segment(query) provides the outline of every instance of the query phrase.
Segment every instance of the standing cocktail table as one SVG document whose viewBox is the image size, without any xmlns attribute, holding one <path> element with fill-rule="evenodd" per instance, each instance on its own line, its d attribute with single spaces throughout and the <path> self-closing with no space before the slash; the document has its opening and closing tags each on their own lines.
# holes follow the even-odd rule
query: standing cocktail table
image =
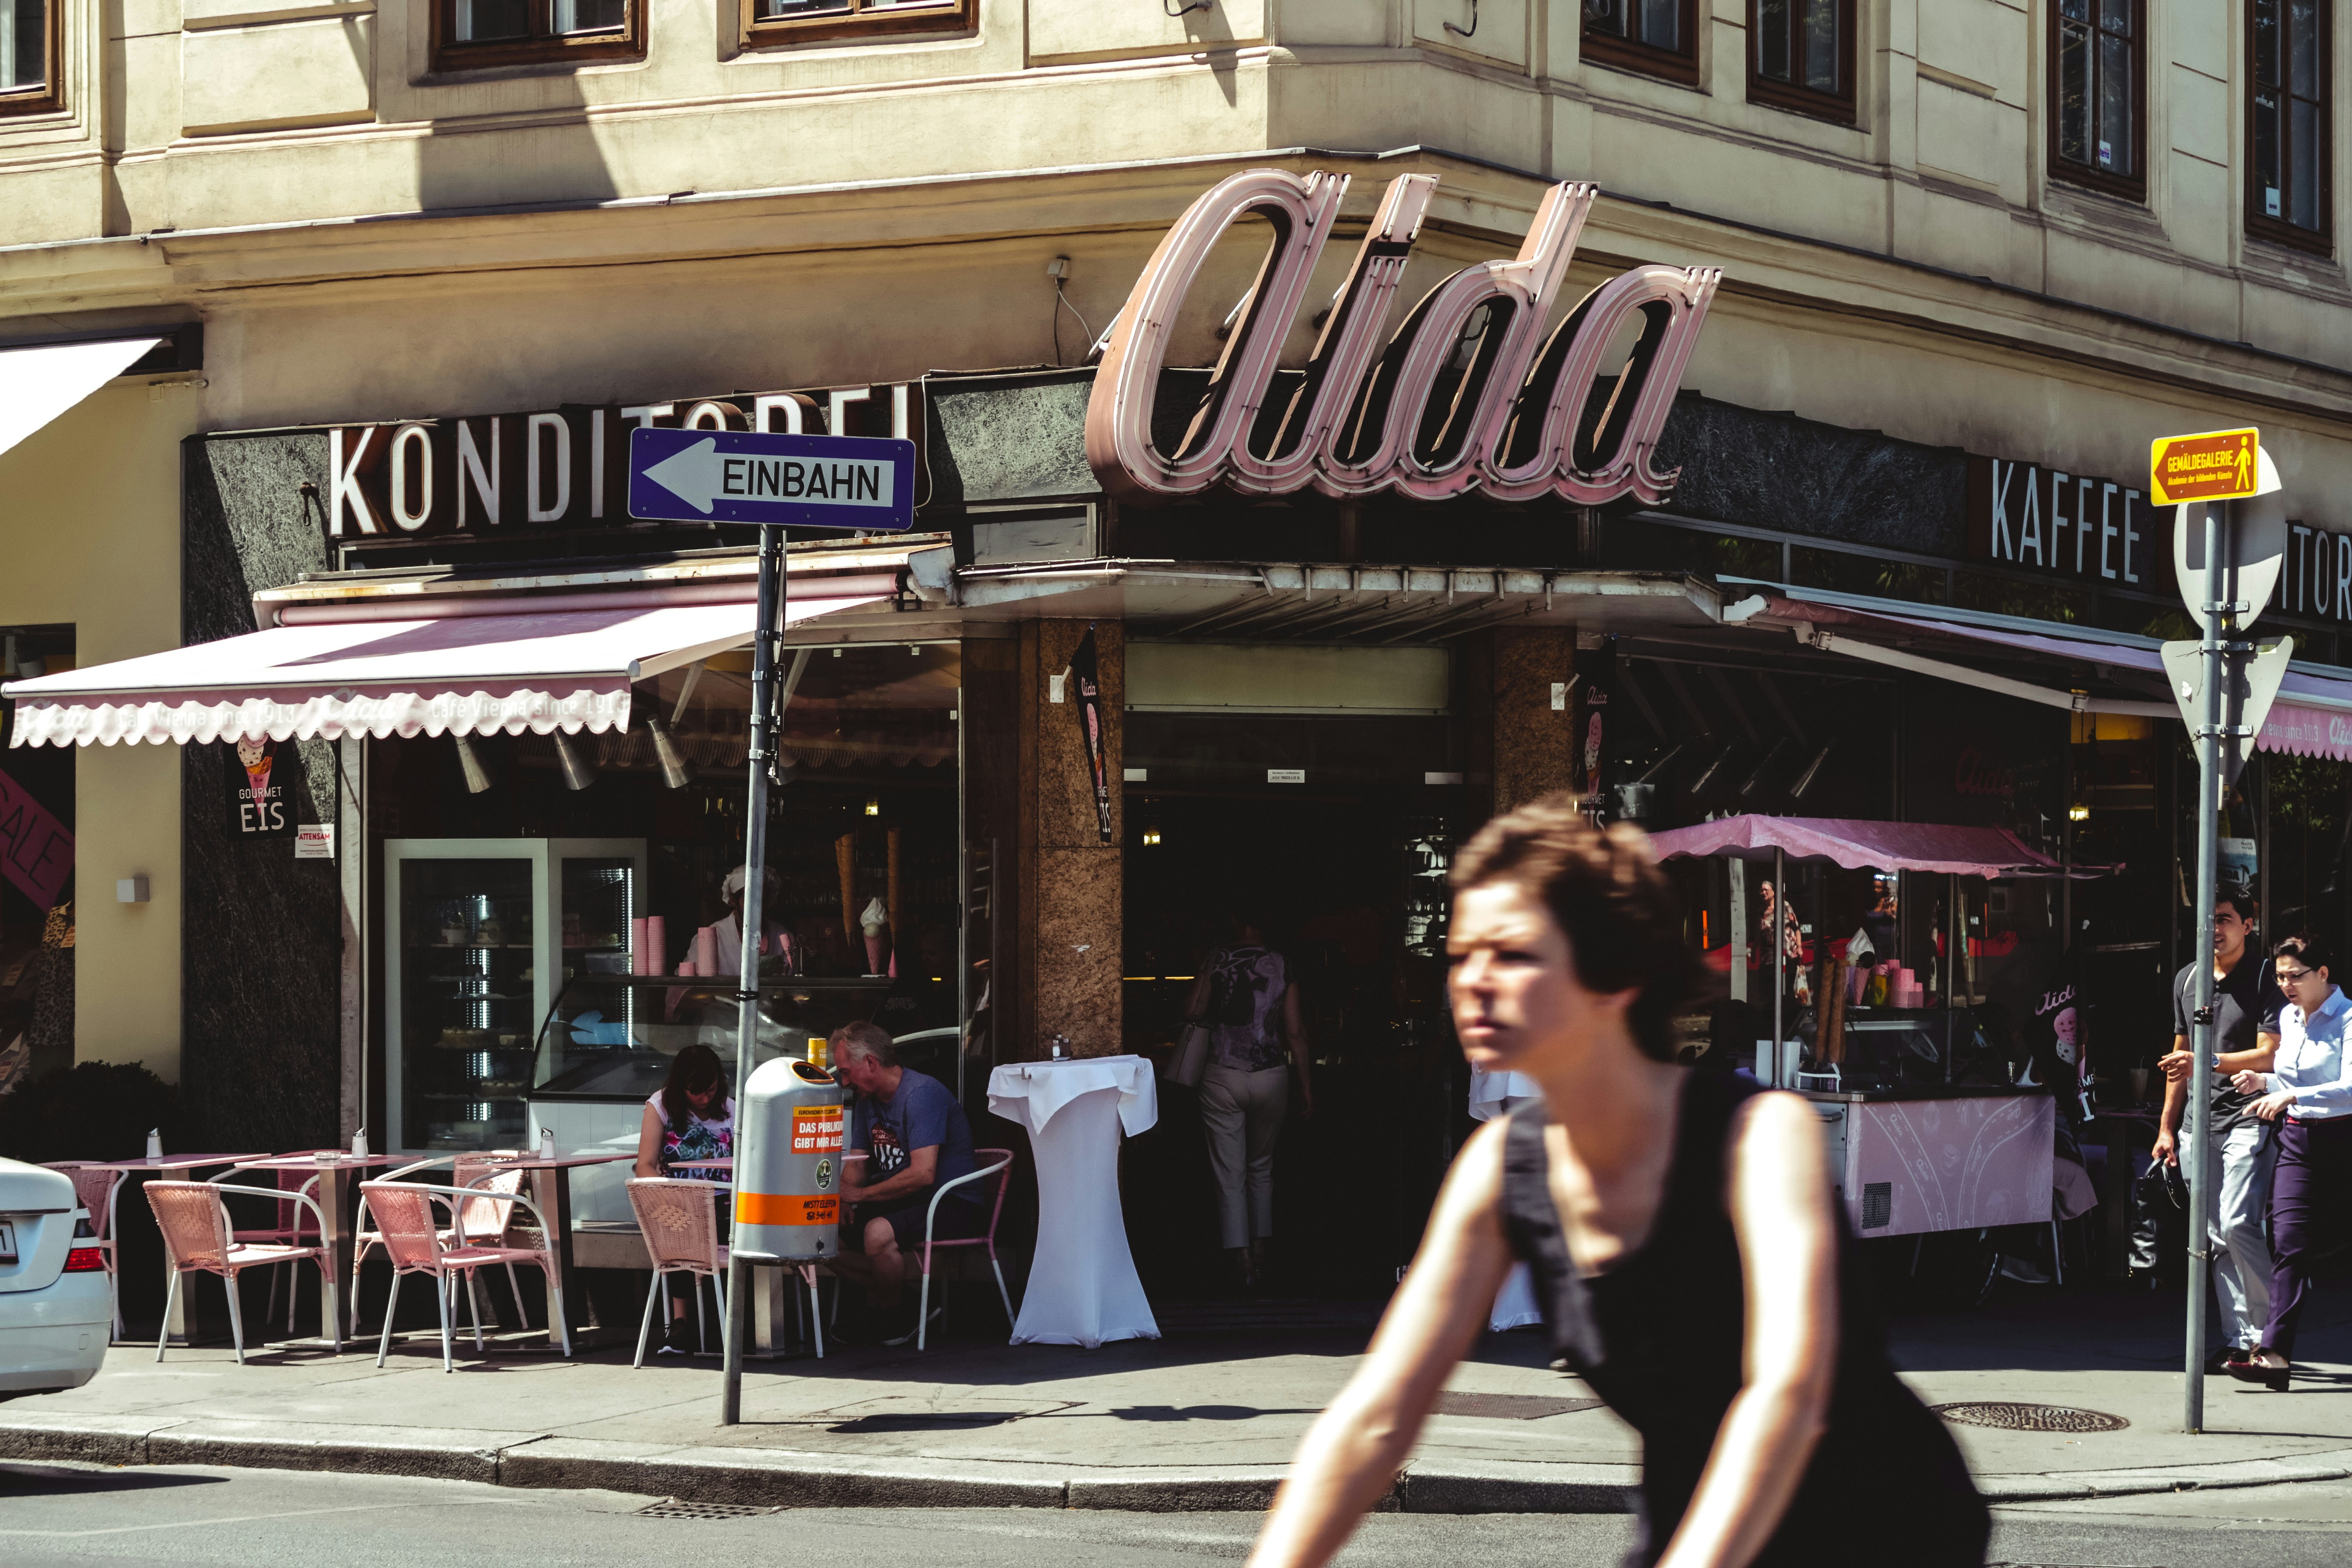
<svg viewBox="0 0 2352 1568">
<path fill-rule="evenodd" d="M 1110 1340 L 1160 1337 L 1137 1273 L 1124 1227 L 1118 1180 L 1119 1137 L 1147 1131 L 1157 1120 L 1156 1085 L 1150 1062 L 1136 1054 L 1002 1065 L 991 1073 L 988 1100 L 991 1110 L 1023 1126 L 1031 1139 L 1040 1195 L 1036 1248 L 1011 1342 L 1067 1343 L 1093 1347 Z"/>
</svg>

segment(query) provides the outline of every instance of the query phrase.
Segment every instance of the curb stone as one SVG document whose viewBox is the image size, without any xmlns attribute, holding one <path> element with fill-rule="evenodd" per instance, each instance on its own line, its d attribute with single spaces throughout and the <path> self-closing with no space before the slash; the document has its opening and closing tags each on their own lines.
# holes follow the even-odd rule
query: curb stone
<svg viewBox="0 0 2352 1568">
<path fill-rule="evenodd" d="M 2352 1479 L 2352 1449 L 2294 1459 L 2270 1459 L 2226 1462 L 2209 1466 L 2171 1467 L 2126 1470 L 2059 1472 L 1978 1477 L 1978 1488 L 1990 1503 L 2061 1500 L 2206 1489 L 2221 1489 Z"/>
<path fill-rule="evenodd" d="M 1066 1475 L 1063 1467 L 997 1461 L 890 1460 L 880 1464 L 835 1456 L 753 1447 L 686 1447 L 657 1448 L 583 1439 L 541 1438 L 508 1447 L 499 1456 L 498 1484 L 538 1488 L 592 1488 L 672 1496 L 686 1500 L 778 1507 L 1058 1508 L 1066 1506 Z"/>
<path fill-rule="evenodd" d="M 1158 1512 L 1264 1510 L 1287 1467 L 1097 1468 L 994 1460 L 865 1459 L 752 1447 L 653 1445 L 457 1428 L 404 1428 L 267 1421 L 47 1415 L 40 1422 L 0 1420 L 0 1460 L 129 1465 L 188 1464 L 463 1479 L 519 1488 L 604 1489 L 772 1507 L 1059 1508 Z M 1636 1466 L 1495 1461 L 1476 1468 L 1424 1460 L 1408 1465 L 1377 1508 L 1424 1514 L 1630 1512 L 1639 1475 Z M 1977 1486 L 1990 1505 L 2352 1479 L 2352 1447 L 2294 1458 L 2229 1461 L 2210 1465 L 1978 1476 Z"/>
<path fill-rule="evenodd" d="M 1411 1513 L 1494 1513 L 1622 1514 L 1635 1510 L 1640 1471 L 1634 1466 L 1494 1461 L 1475 1468 L 1436 1462 L 1416 1462 L 1408 1466 L 1401 1479 L 1402 1508 Z"/>
<path fill-rule="evenodd" d="M 184 1422 L 148 1434 L 146 1464 L 208 1464 L 249 1468 L 405 1476 L 494 1483 L 499 1479 L 500 1450 L 530 1436 L 529 1433 L 209 1418 Z"/>
<path fill-rule="evenodd" d="M 148 1443 L 152 1435 L 179 1423 L 148 1416 L 91 1415 L 48 1417 L 44 1423 L 12 1422 L 0 1417 L 0 1460 L 68 1460 L 121 1466 L 148 1464 Z"/>
<path fill-rule="evenodd" d="M 1154 1512 L 1213 1511 L 1264 1511 L 1288 1468 L 1282 1464 L 1183 1468 L 1114 1468 L 1069 1472 L 1066 1486 L 1067 1508 Z M 1393 1509 L 1393 1490 L 1382 1505 Z"/>
</svg>

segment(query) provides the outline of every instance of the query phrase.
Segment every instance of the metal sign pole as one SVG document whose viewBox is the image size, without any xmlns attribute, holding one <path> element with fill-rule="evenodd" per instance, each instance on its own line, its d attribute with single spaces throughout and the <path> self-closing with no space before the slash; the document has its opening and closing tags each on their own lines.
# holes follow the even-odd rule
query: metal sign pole
<svg viewBox="0 0 2352 1568">
<path fill-rule="evenodd" d="M 1792 1089 L 1793 1083 L 1780 1082 L 1784 1034 L 1784 997 L 1787 988 L 1785 966 L 1783 927 L 1789 912 L 1784 849 L 1776 846 L 1774 852 L 1774 885 L 1769 914 L 1774 992 L 1772 1058 L 1768 1071 L 1759 1075 L 1769 1086 Z"/>
<path fill-rule="evenodd" d="M 2197 815 L 2196 935 L 2191 948 L 2194 975 L 2191 1050 L 2193 1058 L 2189 1093 L 2190 1217 L 2188 1262 L 2184 1429 L 2189 1434 L 2201 1433 L 2210 1243 L 2209 1207 L 2211 1198 L 2207 1145 L 2211 1087 L 2210 1064 L 2214 1037 L 2212 953 L 2218 868 L 2218 813 L 2221 770 L 2223 643 L 2235 630 L 2234 606 L 2222 604 L 2223 503 L 2207 503 L 2205 524 L 2204 634 L 2201 646 L 2202 713 L 2197 733 L 2200 795 Z"/>
<path fill-rule="evenodd" d="M 770 761 L 773 741 L 773 671 L 788 596 L 785 569 L 785 529 L 772 526 L 761 529 L 748 762 L 749 778 L 744 845 L 745 857 L 735 1093 L 740 1098 L 752 1070 L 758 1024 L 758 990 L 764 923 L 763 900 Z M 720 1425 L 739 1425 L 743 1342 L 749 1329 L 752 1266 L 739 1249 L 730 1253 L 726 1303 L 727 1329 L 723 1349 Z M 751 1171 L 751 1151 L 739 1140 L 735 1152 L 737 1171 Z"/>
</svg>

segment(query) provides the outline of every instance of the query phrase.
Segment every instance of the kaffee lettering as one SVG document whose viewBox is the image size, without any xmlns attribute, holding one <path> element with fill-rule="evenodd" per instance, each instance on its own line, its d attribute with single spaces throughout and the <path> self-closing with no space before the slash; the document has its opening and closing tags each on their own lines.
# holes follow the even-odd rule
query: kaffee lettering
<svg viewBox="0 0 2352 1568">
<path fill-rule="evenodd" d="M 2160 586 L 2169 574 L 2169 557 L 2150 541 L 2167 538 L 2169 522 L 2141 492 L 2109 480 L 1996 458 L 1970 457 L 1968 460 L 1968 552 L 1972 559 L 2039 570 L 2067 578 L 2144 589 Z"/>
<path fill-rule="evenodd" d="M 1423 298 L 1382 351 L 1376 342 L 1438 181 L 1409 174 L 1390 183 L 1268 450 L 1253 449 L 1249 439 L 1273 384 L 1280 351 L 1337 217 L 1348 177 L 1258 169 L 1228 178 L 1200 197 L 1161 240 L 1117 319 L 1089 401 L 1086 435 L 1088 460 L 1104 489 L 1132 502 L 1172 499 L 1222 485 L 1246 494 L 1286 494 L 1309 486 L 1335 498 L 1390 489 L 1429 500 L 1476 491 L 1512 501 L 1549 494 L 1589 506 L 1633 494 L 1651 505 L 1666 500 L 1676 473 L 1655 471 L 1651 457 L 1721 275 L 1717 269 L 1642 266 L 1593 290 L 1544 342 L 1538 339 L 1598 189 L 1569 182 L 1548 189 L 1517 258 L 1463 268 Z M 1150 435 L 1160 378 L 1183 300 L 1226 228 L 1248 216 L 1267 220 L 1275 238 L 1181 447 L 1163 454 Z M 1585 413 L 1611 338 L 1638 315 L 1643 328 L 1600 416 Z M 1435 435 L 1424 438 L 1442 381 L 1473 319 L 1485 312 L 1475 352 Z"/>
</svg>

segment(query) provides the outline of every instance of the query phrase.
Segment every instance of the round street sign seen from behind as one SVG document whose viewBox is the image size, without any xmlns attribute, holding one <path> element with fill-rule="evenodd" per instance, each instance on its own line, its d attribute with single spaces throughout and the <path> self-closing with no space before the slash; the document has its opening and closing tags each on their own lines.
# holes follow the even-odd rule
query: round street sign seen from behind
<svg viewBox="0 0 2352 1568">
<path fill-rule="evenodd" d="M 2177 505 L 2173 549 L 2177 583 L 2185 606 L 2201 632 L 2209 629 L 2203 606 L 2206 602 L 2206 514 L 2210 508 L 2222 513 L 2221 601 L 2245 603 L 2249 607 L 2237 624 L 2242 630 L 2254 623 L 2275 593 L 2289 542 L 2285 498 L 2268 450 L 2259 453 L 2260 488 L 2255 498 L 2234 501 L 2190 501 Z"/>
</svg>

